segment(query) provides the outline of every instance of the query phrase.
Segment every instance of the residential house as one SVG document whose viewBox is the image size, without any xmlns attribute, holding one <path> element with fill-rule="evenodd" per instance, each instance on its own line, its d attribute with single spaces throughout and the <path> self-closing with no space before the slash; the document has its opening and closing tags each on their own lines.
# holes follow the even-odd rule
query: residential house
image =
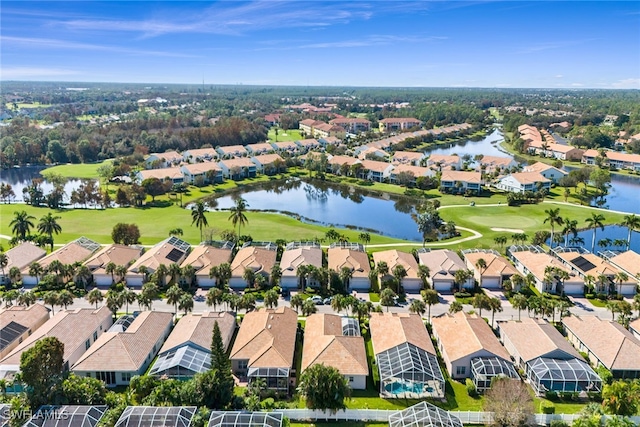
<svg viewBox="0 0 640 427">
<path fill-rule="evenodd" d="M 0 311 L 0 360 L 7 356 L 12 350 L 26 339 L 49 319 L 49 310 L 43 304 L 35 304 L 28 306 L 10 306 Z"/>
<path fill-rule="evenodd" d="M 248 153 L 247 149 L 241 145 L 233 145 L 229 146 L 221 146 L 216 148 L 216 151 L 222 159 L 227 159 L 235 157 L 242 157 L 247 155 Z"/>
<path fill-rule="evenodd" d="M 218 157 L 218 152 L 213 148 L 201 148 L 199 149 L 190 149 L 183 152 L 182 154 L 184 162 L 191 163 L 205 162 L 210 162 Z"/>
<path fill-rule="evenodd" d="M 538 173 L 553 183 L 558 184 L 559 180 L 569 174 L 562 170 L 541 162 L 537 162 L 535 163 L 524 167 L 522 172 L 533 172 Z"/>
<path fill-rule="evenodd" d="M 495 186 L 498 189 L 509 192 L 522 193 L 529 191 L 534 192 L 544 189 L 548 191 L 551 187 L 551 181 L 538 172 L 519 172 L 510 174 L 501 178 Z"/>
<path fill-rule="evenodd" d="M 581 278 L 561 261 L 546 253 L 538 246 L 528 246 L 511 246 L 507 252 L 509 257 L 513 262 L 516 268 L 522 276 L 526 276 L 531 273 L 535 280 L 535 286 L 539 292 L 546 292 L 571 295 L 584 295 L 584 280 Z M 548 275 L 547 267 L 552 268 L 554 267 L 569 273 L 569 279 L 563 280 L 556 275 Z"/>
<path fill-rule="evenodd" d="M 455 427 L 463 427 L 462 421 L 451 412 L 442 409 L 425 401 L 421 401 L 405 409 L 396 411 L 389 414 L 389 427 L 422 426 Z"/>
<path fill-rule="evenodd" d="M 598 293 L 604 293 L 619 294 L 632 297 L 636 293 L 637 281 L 634 277 L 628 277 L 624 280 L 621 280 L 619 275 L 622 271 L 604 259 L 581 248 L 558 248 L 552 249 L 552 254 L 573 272 L 583 279 L 587 276 L 591 276 L 595 281 L 595 291 Z M 599 280 L 604 277 L 608 278 L 606 282 Z"/>
<path fill-rule="evenodd" d="M 372 181 L 382 182 L 390 176 L 393 167 L 390 163 L 378 161 L 370 160 L 363 160 L 359 163 L 363 166 L 360 171 L 360 177 L 367 180 Z"/>
<path fill-rule="evenodd" d="M 614 252 L 605 252 L 605 254 L 601 254 L 602 257 L 618 269 L 626 273 L 630 279 L 636 278 L 640 282 L 640 255 L 632 250 L 628 250 L 620 253 Z"/>
<path fill-rule="evenodd" d="M 603 320 L 596 316 L 569 316 L 562 319 L 567 338 L 579 352 L 587 354 L 587 358 L 595 369 L 602 366 L 609 370 L 615 378 L 640 378 L 640 339 L 636 338 L 631 332 L 615 321 Z"/>
<path fill-rule="evenodd" d="M 223 182 L 223 175 L 222 168 L 217 163 L 210 161 L 202 162 L 183 165 L 180 169 L 183 175 L 183 181 L 191 185 L 219 183 Z"/>
<path fill-rule="evenodd" d="M 380 380 L 380 396 L 388 398 L 443 398 L 445 394 L 445 381 L 439 366 L 435 349 L 421 316 L 417 314 L 407 313 L 374 313 L 370 314 L 369 325 L 373 350 Z"/>
<path fill-rule="evenodd" d="M 433 333 L 444 362 L 452 378 L 456 379 L 471 378 L 479 391 L 484 391 L 490 388 L 492 378 L 504 376 L 511 378 L 520 379 L 511 361 L 509 354 L 496 337 L 491 328 L 483 318 L 477 315 L 460 312 L 453 314 L 446 313 L 432 319 Z"/>
<path fill-rule="evenodd" d="M 321 123 L 313 127 L 312 134 L 314 138 L 344 138 L 346 134 L 345 129 L 339 126 L 325 123 Z"/>
<path fill-rule="evenodd" d="M 263 117 L 269 126 L 278 126 L 279 124 L 280 118 L 280 114 L 268 114 Z"/>
<path fill-rule="evenodd" d="M 62 265 L 69 265 L 84 261 L 102 246 L 86 237 L 82 237 L 67 244 L 41 259 L 36 262 L 46 271 L 49 266 L 55 261 L 59 261 Z M 31 276 L 29 272 L 30 268 L 26 266 L 21 271 L 23 286 L 30 287 L 36 286 L 39 282 L 40 277 Z"/>
<path fill-rule="evenodd" d="M 371 123 L 369 120 L 358 118 L 343 118 L 336 118 L 329 121 L 329 124 L 339 126 L 345 129 L 347 133 L 356 134 L 363 132 L 369 132 L 371 128 Z"/>
<path fill-rule="evenodd" d="M 400 164 L 404 164 L 416 166 L 420 165 L 422 160 L 426 158 L 426 154 L 422 152 L 397 151 L 396 151 L 393 155 L 391 160 L 394 165 Z"/>
<path fill-rule="evenodd" d="M 214 326 L 218 323 L 225 353 L 228 349 L 237 326 L 235 316 L 228 312 L 205 312 L 201 313 L 190 313 L 180 318 L 161 348 L 157 358 L 148 374 L 158 377 L 166 377 L 180 379 L 187 379 L 198 373 L 203 373 L 211 368 L 211 349 Z"/>
<path fill-rule="evenodd" d="M 20 343 L 6 356 L 0 362 L 0 372 L 4 372 L 4 379 L 11 380 L 19 370 L 21 361 L 21 355 L 27 350 L 31 348 L 40 340 L 46 337 L 56 337 L 64 346 L 63 362 L 65 371 L 70 369 L 91 346 L 113 323 L 112 314 L 108 307 L 103 306 L 98 309 L 91 308 L 60 311 L 48 320 Z"/>
<path fill-rule="evenodd" d="M 279 153 L 287 153 L 291 155 L 299 152 L 301 147 L 293 141 L 284 141 L 282 142 L 275 142 L 271 143 L 272 149 Z"/>
<path fill-rule="evenodd" d="M 358 159 L 362 160 L 367 159 L 377 159 L 380 161 L 386 161 L 388 157 L 388 153 L 383 150 L 373 146 L 370 147 L 366 146 L 361 146 L 360 149 L 356 149 L 354 153 L 357 155 Z"/>
<path fill-rule="evenodd" d="M 629 325 L 629 331 L 633 333 L 634 336 L 638 339 L 640 339 L 640 318 L 633 320 Z"/>
<path fill-rule="evenodd" d="M 462 161 L 460 157 L 456 155 L 449 155 L 431 154 L 427 159 L 427 166 L 437 171 L 443 171 L 448 169 L 457 170 L 461 169 L 462 165 Z"/>
<path fill-rule="evenodd" d="M 470 249 L 462 251 L 465 262 L 468 269 L 474 272 L 474 277 L 478 284 L 484 288 L 493 289 L 498 289 L 502 288 L 504 280 L 509 280 L 515 274 L 519 274 L 515 267 L 505 258 L 503 257 L 495 250 Z M 486 266 L 482 267 L 480 262 L 481 258 Z"/>
<path fill-rule="evenodd" d="M 407 293 L 417 293 L 421 290 L 423 285 L 422 280 L 418 274 L 418 264 L 411 253 L 403 252 L 396 250 L 387 250 L 373 253 L 374 266 L 378 266 L 380 262 L 386 263 L 388 270 L 388 274 L 379 277 L 380 284 L 396 279 L 393 274 L 397 266 L 403 268 L 407 275 L 401 281 L 401 285 Z"/>
<path fill-rule="evenodd" d="M 269 279 L 272 269 L 276 263 L 277 247 L 270 243 L 261 246 L 247 245 L 243 246 L 236 254 L 231 264 L 232 274 L 231 278 L 229 282 L 229 286 L 234 289 L 245 289 L 248 285 L 244 276 L 245 270 L 250 269 L 256 274 L 260 274 Z"/>
<path fill-rule="evenodd" d="M 487 155 L 476 161 L 478 166 L 478 170 L 483 172 L 487 174 L 508 170 L 518 166 L 519 164 L 517 161 L 510 157 L 491 156 Z"/>
<path fill-rule="evenodd" d="M 315 280 L 307 275 L 303 278 L 298 276 L 298 269 L 302 266 L 312 266 L 318 269 L 322 269 L 322 250 L 319 244 L 311 242 L 293 242 L 288 244 L 282 254 L 280 265 L 281 273 L 280 286 L 284 289 L 294 289 L 298 288 L 299 282 L 302 289 L 308 286 L 320 286 Z M 300 283 L 302 279 L 305 283 Z"/>
<path fill-rule="evenodd" d="M 313 365 L 320 364 L 336 368 L 345 378 L 352 389 L 361 390 L 366 389 L 366 381 L 369 373 L 364 340 L 360 333 L 360 327 L 357 319 L 345 317 L 334 314 L 316 313 L 306 318 L 302 356 L 301 369 L 302 373 Z"/>
<path fill-rule="evenodd" d="M 359 291 L 368 291 L 371 286 L 369 276 L 371 269 L 368 256 L 362 245 L 357 244 L 343 245 L 333 243 L 328 250 L 328 268 L 340 274 L 343 268 L 348 268 L 351 272 L 351 276 L 346 291 L 358 290 Z"/>
<path fill-rule="evenodd" d="M 245 314 L 230 354 L 233 373 L 243 382 L 249 382 L 260 377 L 265 380 L 267 388 L 282 392 L 288 393 L 290 385 L 295 385 L 294 358 L 297 330 L 297 312 L 287 307 L 279 307 L 275 309 L 262 309 Z"/>
<path fill-rule="evenodd" d="M 271 175 L 275 173 L 282 172 L 282 168 L 285 167 L 285 162 L 280 155 L 276 154 L 264 154 L 252 157 L 251 156 L 251 160 L 256 166 L 256 171 L 267 175 Z"/>
<path fill-rule="evenodd" d="M 169 180 L 174 184 L 181 184 L 184 180 L 184 175 L 180 167 L 167 167 L 169 168 L 152 169 L 142 170 L 137 172 L 135 176 L 138 184 L 142 183 L 144 180 L 154 178 L 158 179 L 162 181 Z"/>
<path fill-rule="evenodd" d="M 92 273 L 94 283 L 99 287 L 106 287 L 110 286 L 116 282 L 116 277 L 113 272 L 107 272 L 107 265 L 112 263 L 116 266 L 122 266 L 128 268 L 134 261 L 140 257 L 143 251 L 142 247 L 135 247 L 118 244 L 111 244 L 103 248 L 84 263 Z"/>
<path fill-rule="evenodd" d="M 355 164 L 360 162 L 357 158 L 348 156 L 336 155 L 329 155 L 328 158 L 328 167 L 332 173 L 337 174 L 342 174 L 346 168 L 347 174 L 351 167 Z"/>
<path fill-rule="evenodd" d="M 568 145 L 554 143 L 549 141 L 533 140 L 528 143 L 527 150 L 530 154 L 534 154 L 561 160 L 581 160 L 584 154 L 584 150 Z"/>
<path fill-rule="evenodd" d="M 315 120 L 313 119 L 304 119 L 299 122 L 299 129 L 306 135 L 314 135 L 314 128 L 319 125 L 324 124 L 326 124 L 324 122 Z"/>
<path fill-rule="evenodd" d="M 482 191 L 482 186 L 483 182 L 481 173 L 479 172 L 460 171 L 452 170 L 445 170 L 441 172 L 440 187 L 440 192 L 461 193 L 470 192 L 478 194 Z"/>
<path fill-rule="evenodd" d="M 178 165 L 183 161 L 183 156 L 175 151 L 169 151 L 164 153 L 153 153 L 148 156 L 145 160 L 145 164 L 146 168 L 167 168 Z"/>
<path fill-rule="evenodd" d="M 640 171 L 640 155 L 614 151 L 605 151 L 604 155 L 605 155 L 603 163 L 615 169 L 638 171 Z M 596 159 L 601 156 L 598 150 L 591 149 L 585 151 L 580 162 L 590 165 L 597 164 Z"/>
<path fill-rule="evenodd" d="M 329 136 L 327 137 L 320 137 L 318 140 L 321 145 L 321 146 L 325 147 L 330 146 L 335 146 L 335 147 L 339 146 L 342 142 L 343 137 Z"/>
<path fill-rule="evenodd" d="M 404 131 L 422 126 L 423 122 L 417 119 L 413 118 L 386 118 L 379 121 L 379 126 L 380 132 L 391 132 Z"/>
<path fill-rule="evenodd" d="M 597 164 L 596 160 L 599 156 L 600 158 L 600 153 L 598 150 L 594 149 L 589 149 L 585 151 L 584 152 L 580 162 L 589 165 L 595 165 Z"/>
<path fill-rule="evenodd" d="M 210 244 L 202 244 L 193 248 L 187 257 L 182 261 L 181 266 L 183 269 L 187 266 L 192 266 L 195 274 L 195 279 L 199 288 L 205 289 L 209 289 L 217 285 L 217 278 L 210 276 L 211 269 L 225 263 L 230 263 L 234 244 L 227 241 L 225 242 L 213 242 Z"/>
<path fill-rule="evenodd" d="M 450 292 L 456 289 L 456 283 L 455 276 L 457 271 L 463 271 L 468 269 L 460 257 L 453 251 L 447 249 L 433 250 L 422 248 L 418 252 L 419 263 L 428 267 L 429 271 L 428 281 L 433 289 L 439 292 Z M 457 284 L 462 288 L 473 288 L 474 284 L 473 277 L 470 277 L 464 284 Z"/>
<path fill-rule="evenodd" d="M 146 276 L 155 272 L 161 264 L 168 268 L 173 263 L 180 265 L 189 253 L 191 249 L 190 244 L 172 235 L 148 250 L 137 260 L 131 266 L 128 270 L 126 276 L 126 282 L 129 287 L 140 289 L 146 280 Z M 161 278 L 163 283 L 167 278 Z"/>
<path fill-rule="evenodd" d="M 127 406 L 120 417 L 116 422 L 114 427 L 149 427 L 153 426 L 170 427 L 188 427 L 192 425 L 192 420 L 198 411 L 198 407 L 194 406 Z"/>
<path fill-rule="evenodd" d="M 94 343 L 72 367 L 72 372 L 81 377 L 92 377 L 103 381 L 109 387 L 128 385 L 133 376 L 144 374 L 155 357 L 169 334 L 173 325 L 173 313 L 156 311 L 144 311 L 135 316 L 125 316 L 124 322 L 119 325 L 117 321 L 111 329 L 100 336 Z"/>
<path fill-rule="evenodd" d="M 268 142 L 252 144 L 245 146 L 248 153 L 253 156 L 257 156 L 270 153 L 274 151 L 274 147 Z"/>
<path fill-rule="evenodd" d="M 237 180 L 247 178 L 247 177 L 251 178 L 256 177 L 257 165 L 248 158 L 244 157 L 239 157 L 237 158 L 233 158 L 222 160 L 218 163 L 219 166 L 222 170 L 222 174 L 223 178 Z"/>
<path fill-rule="evenodd" d="M 301 139 L 303 140 L 298 140 L 294 142 L 300 147 L 300 151 L 305 152 L 307 152 L 311 150 L 314 150 L 320 147 L 320 143 L 315 139 Z"/>
<path fill-rule="evenodd" d="M 602 388 L 602 382 L 599 377 L 582 357 L 552 324 L 544 320 L 526 317 L 519 321 L 498 321 L 498 327 L 501 341 L 513 359 L 517 367 L 524 370 L 526 378 L 538 396 L 543 396 L 548 392 L 599 392 Z"/>
<path fill-rule="evenodd" d="M 21 272 L 28 268 L 33 263 L 41 259 L 46 255 L 46 251 L 30 242 L 23 242 L 5 252 L 7 259 L 7 265 L 0 270 L 0 285 L 4 285 L 10 283 L 10 276 L 9 276 L 11 269 L 16 268 Z"/>
<path fill-rule="evenodd" d="M 413 179 L 407 184 L 415 185 L 417 178 L 422 177 L 430 177 L 435 175 L 434 171 L 430 169 L 425 167 L 415 166 L 408 164 L 399 164 L 392 169 L 390 176 L 390 181 L 393 183 L 400 183 L 405 184 L 400 177 L 404 176 L 399 174 L 407 174 Z"/>
</svg>

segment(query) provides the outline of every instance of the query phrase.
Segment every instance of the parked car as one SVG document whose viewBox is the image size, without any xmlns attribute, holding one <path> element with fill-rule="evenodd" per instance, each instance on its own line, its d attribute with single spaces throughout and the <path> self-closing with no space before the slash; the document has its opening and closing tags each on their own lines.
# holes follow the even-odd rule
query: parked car
<svg viewBox="0 0 640 427">
<path fill-rule="evenodd" d="M 315 295 L 306 299 L 312 300 L 315 305 L 324 305 L 323 298 L 317 295 Z"/>
</svg>

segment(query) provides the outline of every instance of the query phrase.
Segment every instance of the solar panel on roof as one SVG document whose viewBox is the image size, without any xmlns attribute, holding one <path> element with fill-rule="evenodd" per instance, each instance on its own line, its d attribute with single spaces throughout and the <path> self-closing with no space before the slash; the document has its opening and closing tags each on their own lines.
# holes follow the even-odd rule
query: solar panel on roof
<svg viewBox="0 0 640 427">
<path fill-rule="evenodd" d="M 174 248 L 166 255 L 166 258 L 173 262 L 178 262 L 178 261 L 184 254 L 184 252 L 178 249 Z"/>
<path fill-rule="evenodd" d="M 580 270 L 583 271 L 589 271 L 596 267 L 595 266 L 595 265 L 586 259 L 582 256 L 580 256 L 576 258 L 571 262 Z"/>
<path fill-rule="evenodd" d="M 3 350 L 17 338 L 23 334 L 28 328 L 22 325 L 15 322 L 16 321 L 12 321 L 0 330 L 0 351 Z"/>
</svg>

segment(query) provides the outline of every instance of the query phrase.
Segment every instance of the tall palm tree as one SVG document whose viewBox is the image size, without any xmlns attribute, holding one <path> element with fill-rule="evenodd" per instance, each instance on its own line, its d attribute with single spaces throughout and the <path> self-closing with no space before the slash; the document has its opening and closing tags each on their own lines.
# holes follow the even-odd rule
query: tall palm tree
<svg viewBox="0 0 640 427">
<path fill-rule="evenodd" d="M 29 275 L 36 278 L 36 286 L 38 286 L 40 277 L 41 277 L 44 272 L 44 269 L 41 264 L 37 262 L 33 262 L 29 267 Z"/>
<path fill-rule="evenodd" d="M 482 287 L 482 278 L 483 274 L 487 268 L 488 267 L 486 261 L 482 258 L 480 258 L 476 261 L 475 266 L 479 272 L 479 279 L 480 277 L 479 283 L 479 287 Z"/>
<path fill-rule="evenodd" d="M 110 261 L 105 266 L 105 271 L 106 273 L 111 275 L 112 279 L 112 285 L 115 284 L 115 277 L 116 265 L 114 262 Z"/>
<path fill-rule="evenodd" d="M 86 289 L 86 287 L 89 282 L 92 278 L 92 274 L 89 268 L 85 265 L 82 265 L 76 269 L 75 274 L 75 279 L 74 279 L 76 283 L 81 283 L 84 289 Z"/>
<path fill-rule="evenodd" d="M 629 280 L 629 276 L 624 272 L 622 271 L 618 271 L 614 277 L 614 279 L 618 284 L 618 294 L 622 295 L 622 284 L 627 281 Z"/>
<path fill-rule="evenodd" d="M 555 225 L 563 225 L 563 219 L 559 215 L 560 208 L 554 208 L 556 209 L 551 208 L 544 211 L 547 216 L 546 217 L 543 222 L 545 223 L 549 222 L 551 227 L 551 235 L 550 246 L 553 246 L 553 242 L 554 232 Z"/>
<path fill-rule="evenodd" d="M 209 289 L 206 296 L 206 302 L 207 306 L 213 306 L 214 310 L 216 310 L 217 306 L 223 302 L 224 290 L 214 287 Z"/>
<path fill-rule="evenodd" d="M 44 293 L 43 297 L 43 301 L 46 305 L 50 305 L 52 310 L 52 315 L 55 315 L 55 305 L 58 305 L 59 299 L 58 300 L 58 295 L 56 292 L 52 291 L 48 291 Z"/>
<path fill-rule="evenodd" d="M 96 309 L 98 308 L 98 303 L 102 302 L 104 298 L 103 294 L 102 293 L 98 288 L 94 288 L 94 289 L 87 293 L 86 297 L 87 301 L 91 304 L 94 304 Z"/>
<path fill-rule="evenodd" d="M 178 286 L 174 284 L 166 291 L 166 295 L 167 303 L 170 304 L 174 305 L 175 311 L 176 315 L 177 313 L 178 308 L 177 306 L 180 299 L 184 293 Z"/>
<path fill-rule="evenodd" d="M 630 242 L 633 231 L 640 228 L 640 218 L 634 214 L 630 215 L 626 215 L 623 220 L 622 225 L 628 227 L 627 248 L 628 250 L 630 247 Z"/>
<path fill-rule="evenodd" d="M 202 231 L 203 227 L 208 226 L 208 222 L 206 216 L 206 205 L 201 201 L 197 201 L 191 211 L 192 223 L 190 224 L 195 225 L 200 228 L 200 240 L 203 241 L 203 235 Z"/>
<path fill-rule="evenodd" d="M 518 310 L 518 321 L 522 320 L 521 319 L 521 310 L 526 309 L 528 305 L 528 301 L 526 297 L 522 294 L 518 293 L 519 294 L 514 295 L 511 301 L 512 307 Z"/>
<path fill-rule="evenodd" d="M 409 307 L 409 312 L 418 314 L 421 316 L 423 316 L 426 310 L 426 306 L 425 302 L 419 299 L 414 299 L 411 303 Z"/>
<path fill-rule="evenodd" d="M 14 218 L 9 224 L 12 228 L 12 233 L 20 240 L 24 240 L 34 226 L 33 220 L 35 220 L 35 216 L 29 215 L 25 210 L 18 212 L 14 212 Z"/>
<path fill-rule="evenodd" d="M 24 292 L 19 295 L 17 299 L 17 304 L 19 305 L 23 305 L 27 307 L 31 305 L 36 304 L 35 303 L 37 299 L 36 294 L 32 291 L 27 291 L 29 292 Z"/>
<path fill-rule="evenodd" d="M 126 312 L 124 313 L 128 314 L 128 309 L 129 305 L 137 300 L 137 296 L 135 292 L 131 289 L 125 287 L 122 292 L 122 297 L 126 307 Z"/>
<path fill-rule="evenodd" d="M 231 214 L 228 219 L 231 220 L 234 227 L 237 225 L 238 227 L 238 240 L 240 236 L 240 228 L 248 223 L 248 220 L 245 214 L 248 206 L 247 202 L 242 198 L 238 198 L 235 200 L 235 204 L 230 210 Z"/>
<path fill-rule="evenodd" d="M 7 255 L 3 252 L 1 253 L 0 254 L 0 269 L 2 273 L 3 277 L 5 273 L 5 269 L 8 265 L 9 260 Z"/>
<path fill-rule="evenodd" d="M 491 326 L 494 327 L 494 319 L 496 311 L 498 312 L 502 312 L 503 310 L 502 306 L 501 301 L 499 298 L 493 297 L 495 298 L 489 298 L 487 302 L 488 307 L 491 311 L 492 313 Z"/>
<path fill-rule="evenodd" d="M 429 285 L 428 280 L 430 276 L 430 271 L 429 267 L 423 264 L 419 264 L 417 273 L 419 278 L 422 280 L 424 289 L 428 289 Z"/>
<path fill-rule="evenodd" d="M 41 218 L 37 228 L 40 233 L 48 235 L 51 247 L 51 251 L 53 251 L 54 243 L 53 236 L 54 232 L 56 235 L 60 233 L 62 229 L 57 220 L 62 218 L 59 216 L 55 216 L 50 212 Z"/>
<path fill-rule="evenodd" d="M 65 310 L 66 310 L 68 306 L 73 304 L 74 300 L 74 295 L 69 291 L 65 289 L 62 289 L 58 294 L 58 303 L 63 306 Z"/>
<path fill-rule="evenodd" d="M 578 225 L 578 221 L 569 218 L 565 218 L 563 223 L 563 227 L 564 226 L 562 231 L 565 236 L 565 246 L 569 246 L 569 234 L 573 234 L 574 237 L 578 236 L 577 235 L 578 230 L 577 229 Z"/>
<path fill-rule="evenodd" d="M 590 217 L 584 221 L 588 224 L 588 228 L 593 229 L 592 243 L 591 252 L 593 253 L 595 248 L 596 236 L 596 229 L 599 228 L 604 231 L 604 225 L 605 217 L 601 214 L 596 213 L 592 213 Z"/>
<path fill-rule="evenodd" d="M 425 304 L 428 306 L 428 321 L 431 322 L 431 306 L 439 303 L 439 297 L 437 292 L 433 289 L 428 289 L 421 292 L 421 295 Z"/>
</svg>

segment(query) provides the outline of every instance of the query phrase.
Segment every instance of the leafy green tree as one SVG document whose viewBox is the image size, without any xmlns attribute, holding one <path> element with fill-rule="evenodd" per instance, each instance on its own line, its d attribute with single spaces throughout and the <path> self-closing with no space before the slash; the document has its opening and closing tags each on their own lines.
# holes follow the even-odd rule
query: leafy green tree
<svg viewBox="0 0 640 427">
<path fill-rule="evenodd" d="M 14 212 L 14 219 L 8 224 L 11 226 L 12 232 L 19 240 L 24 241 L 27 235 L 29 235 L 31 230 L 34 226 L 33 220 L 35 220 L 35 216 L 29 215 L 25 210 L 18 212 Z"/>
<path fill-rule="evenodd" d="M 57 236 L 62 230 L 61 226 L 56 221 L 62 218 L 59 216 L 55 216 L 50 212 L 41 218 L 37 228 L 40 233 L 45 234 L 49 237 L 51 251 L 53 251 L 54 243 L 53 236 L 54 232 Z"/>
<path fill-rule="evenodd" d="M 101 405 L 105 404 L 107 390 L 104 382 L 98 379 L 87 377 L 82 377 L 71 373 L 62 383 L 62 392 L 64 404 L 73 405 Z"/>
<path fill-rule="evenodd" d="M 301 375 L 298 390 L 305 400 L 307 408 L 314 409 L 329 410 L 333 412 L 346 408 L 345 399 L 350 396 L 351 392 L 347 379 L 335 368 L 321 364 L 315 364 L 305 370 Z"/>
<path fill-rule="evenodd" d="M 37 408 L 42 405 L 57 401 L 55 396 L 59 393 L 64 371 L 64 344 L 54 337 L 46 337 L 36 342 L 36 344 L 22 353 L 20 361 L 20 365 L 21 379 L 25 386 L 27 393 L 27 397 L 32 408 Z"/>
<path fill-rule="evenodd" d="M 204 240 L 203 239 L 203 227 L 208 226 L 208 221 L 206 217 L 206 207 L 203 201 L 197 201 L 195 205 L 192 207 L 191 211 L 192 225 L 196 225 L 200 230 L 200 241 Z"/>
<path fill-rule="evenodd" d="M 602 392 L 602 405 L 605 412 L 616 415 L 629 416 L 635 415 L 640 407 L 640 380 L 628 381 L 622 380 L 618 380 L 604 386 Z"/>
<path fill-rule="evenodd" d="M 451 314 L 454 314 L 463 310 L 463 306 L 462 303 L 456 300 L 455 300 L 451 302 L 448 312 Z"/>
<path fill-rule="evenodd" d="M 215 372 L 218 378 L 217 392 L 218 402 L 219 406 L 212 407 L 223 408 L 228 406 L 233 398 L 234 384 L 231 368 L 231 362 L 225 349 L 218 323 L 216 322 L 214 325 L 211 348 L 211 371 Z"/>
<path fill-rule="evenodd" d="M 111 236 L 114 243 L 122 244 L 127 245 L 140 244 L 140 234 L 139 227 L 135 224 L 118 223 L 113 227 Z"/>
</svg>

